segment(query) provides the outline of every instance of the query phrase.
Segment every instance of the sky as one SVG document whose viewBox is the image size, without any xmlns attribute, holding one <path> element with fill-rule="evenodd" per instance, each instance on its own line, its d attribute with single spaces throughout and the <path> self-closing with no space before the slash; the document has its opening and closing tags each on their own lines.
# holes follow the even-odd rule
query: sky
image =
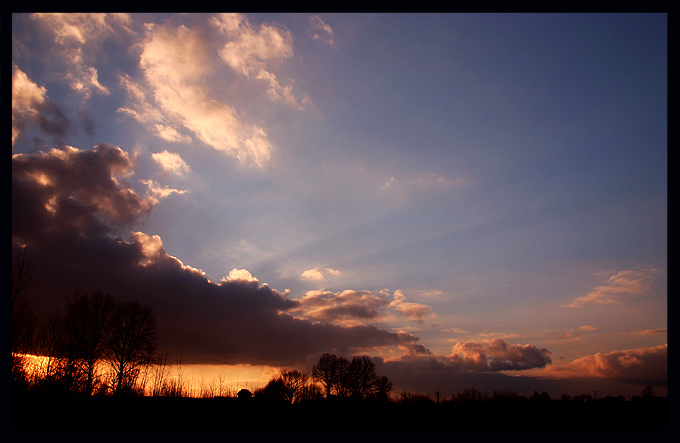
<svg viewBox="0 0 680 443">
<path fill-rule="evenodd" d="M 12 244 L 28 243 L 37 264 L 30 295 L 39 313 L 53 312 L 73 291 L 107 292 L 117 298 L 148 303 L 157 315 L 161 349 L 186 364 L 213 369 L 246 368 L 308 368 L 324 353 L 371 356 L 380 375 L 387 375 L 399 390 L 454 393 L 471 386 L 524 392 L 637 394 L 648 383 L 664 394 L 667 383 L 667 22 L 666 14 L 369 13 L 63 14 L 12 14 Z"/>
</svg>

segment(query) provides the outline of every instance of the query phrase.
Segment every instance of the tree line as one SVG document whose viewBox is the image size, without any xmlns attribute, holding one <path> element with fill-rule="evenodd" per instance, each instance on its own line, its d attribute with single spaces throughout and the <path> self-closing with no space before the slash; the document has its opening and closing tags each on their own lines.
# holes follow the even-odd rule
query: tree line
<svg viewBox="0 0 680 443">
<path fill-rule="evenodd" d="M 58 310 L 39 321 L 26 297 L 26 290 L 30 285 L 35 267 L 35 263 L 27 245 L 22 245 L 12 260 L 12 336 L 11 343 L 13 388 L 18 391 L 28 389 L 86 394 L 109 392 L 116 394 L 129 394 L 139 389 L 137 384 L 141 371 L 153 363 L 158 346 L 156 317 L 151 307 L 138 301 L 119 301 L 104 292 L 82 293 L 77 291 L 67 296 L 62 312 Z M 28 368 L 28 354 L 40 355 L 44 363 L 39 375 Z"/>
<path fill-rule="evenodd" d="M 336 397 L 383 402 L 389 401 L 389 394 L 393 387 L 392 383 L 387 376 L 379 376 L 376 372 L 375 365 L 369 356 L 353 356 L 351 360 L 343 356 L 326 353 L 319 358 L 317 363 L 313 365 L 311 371 L 302 371 L 295 369 L 285 369 L 269 380 L 265 386 L 255 390 L 255 395 L 260 398 L 265 398 L 283 401 L 290 403 L 296 403 L 302 400 L 311 400 Z"/>
</svg>

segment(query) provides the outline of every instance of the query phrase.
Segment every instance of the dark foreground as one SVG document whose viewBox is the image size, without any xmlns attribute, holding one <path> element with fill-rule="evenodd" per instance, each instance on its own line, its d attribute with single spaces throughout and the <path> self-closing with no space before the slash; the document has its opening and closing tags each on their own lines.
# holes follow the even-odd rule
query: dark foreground
<svg viewBox="0 0 680 443">
<path fill-rule="evenodd" d="M 538 430 L 543 429 L 564 430 L 665 430 L 668 423 L 667 400 L 663 398 L 642 401 L 599 401 L 576 403 L 555 401 L 543 402 L 522 401 L 488 402 L 465 404 L 449 402 L 408 405 L 395 403 L 371 404 L 320 400 L 291 405 L 254 399 L 242 400 L 231 398 L 134 397 L 130 398 L 99 397 L 85 398 L 51 397 L 37 394 L 12 397 L 12 428 L 16 430 L 26 429 L 59 430 L 141 430 L 313 430 L 317 429 L 434 430 Z"/>
</svg>

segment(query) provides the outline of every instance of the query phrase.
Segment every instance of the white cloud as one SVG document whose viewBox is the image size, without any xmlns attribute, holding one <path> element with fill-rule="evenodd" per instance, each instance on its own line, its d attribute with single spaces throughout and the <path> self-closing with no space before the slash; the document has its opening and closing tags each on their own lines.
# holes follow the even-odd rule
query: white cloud
<svg viewBox="0 0 680 443">
<path fill-rule="evenodd" d="M 258 282 L 258 279 L 251 274 L 248 270 L 244 269 L 232 269 L 227 276 L 222 278 L 222 282 L 238 281 L 245 282 Z"/>
<path fill-rule="evenodd" d="M 304 271 L 299 277 L 304 280 L 320 281 L 330 276 L 337 276 L 341 274 L 340 270 L 336 270 L 331 268 L 326 267 L 324 268 L 315 268 Z"/>
<path fill-rule="evenodd" d="M 183 160 L 179 154 L 169 152 L 165 150 L 159 153 L 152 153 L 152 159 L 160 166 L 163 171 L 178 175 L 181 175 L 185 172 L 191 171 L 189 165 Z"/>
<path fill-rule="evenodd" d="M 293 81 L 289 80 L 287 85 L 282 85 L 272 68 L 293 55 L 292 35 L 287 30 L 273 25 L 263 24 L 257 29 L 250 24 L 246 17 L 240 14 L 229 14 L 225 13 L 212 18 L 211 23 L 229 39 L 219 51 L 220 58 L 236 72 L 243 75 L 250 80 L 260 81 L 267 85 L 266 91 L 271 100 L 282 102 L 299 109 L 304 107 L 292 93 Z"/>
<path fill-rule="evenodd" d="M 47 92 L 45 87 L 39 86 L 28 78 L 26 74 L 14 64 L 12 67 L 12 145 L 23 130 L 27 120 L 33 120 L 37 119 L 39 112 L 39 108 L 45 101 L 47 97 Z"/>
<path fill-rule="evenodd" d="M 202 35 L 185 26 L 179 27 L 148 25 L 148 38 L 141 44 L 140 64 L 149 90 L 124 75 L 120 79 L 128 92 L 130 103 L 118 110 L 133 117 L 145 125 L 161 138 L 170 141 L 189 141 L 188 137 L 179 132 L 180 127 L 188 129 L 207 145 L 236 159 L 243 165 L 262 167 L 269 161 L 273 148 L 264 130 L 259 126 L 244 122 L 235 109 L 212 96 L 204 78 L 213 70 L 209 42 L 203 39 Z"/>
<path fill-rule="evenodd" d="M 140 180 L 144 184 L 148 186 L 149 192 L 150 197 L 153 198 L 154 202 L 158 202 L 159 200 L 167 197 L 172 194 L 183 194 L 187 192 L 187 190 L 181 190 L 164 186 L 157 185 L 156 183 L 151 180 Z"/>
</svg>

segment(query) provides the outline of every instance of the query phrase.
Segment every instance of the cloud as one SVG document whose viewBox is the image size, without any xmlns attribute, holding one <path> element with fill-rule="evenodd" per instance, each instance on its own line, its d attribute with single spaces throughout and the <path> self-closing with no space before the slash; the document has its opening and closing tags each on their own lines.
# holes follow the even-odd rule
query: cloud
<svg viewBox="0 0 680 443">
<path fill-rule="evenodd" d="M 203 271 L 186 265 L 167 253 L 160 236 L 133 229 L 154 207 L 155 197 L 138 195 L 125 181 L 133 178 L 136 160 L 117 147 L 101 144 L 89 150 L 66 147 L 43 153 L 13 155 L 12 160 L 12 242 L 28 241 L 38 263 L 31 295 L 37 314 L 42 315 L 60 307 L 66 295 L 77 288 L 81 291 L 102 291 L 124 300 L 138 300 L 151 306 L 158 317 L 161 348 L 189 363 L 236 364 L 262 364 L 276 366 L 306 365 L 325 352 L 349 355 L 358 350 L 418 347 L 418 337 L 405 332 L 391 332 L 371 325 L 361 324 L 348 326 L 314 321 L 293 316 L 293 311 L 300 307 L 300 301 L 289 299 L 287 295 L 258 282 L 247 270 L 237 269 L 219 283 L 210 282 Z"/>
<path fill-rule="evenodd" d="M 664 385 L 667 383 L 667 343 L 660 346 L 619 351 L 614 351 L 606 354 L 598 353 L 594 355 L 581 357 L 568 364 L 550 367 L 545 370 L 545 375 L 560 378 L 608 378 L 628 383 Z"/>
<path fill-rule="evenodd" d="M 446 358 L 454 367 L 477 372 L 492 372 L 512 370 L 522 370 L 543 367 L 551 363 L 550 352 L 544 348 L 538 348 L 532 345 L 508 344 L 504 339 L 493 339 L 486 341 L 457 343 L 453 346 L 451 355 Z"/>
<path fill-rule="evenodd" d="M 159 153 L 152 153 L 151 155 L 152 159 L 156 162 L 163 171 L 176 175 L 181 175 L 191 170 L 190 169 L 189 165 L 183 160 L 179 154 L 169 152 L 165 150 Z"/>
<path fill-rule="evenodd" d="M 546 389 L 555 383 L 547 383 L 542 380 L 530 377 L 504 375 L 503 371 L 518 371 L 544 367 L 551 363 L 550 351 L 530 345 L 510 344 L 500 339 L 486 341 L 457 343 L 453 348 L 450 355 L 434 354 L 423 348 L 410 347 L 415 352 L 406 352 L 401 358 L 389 360 L 379 357 L 373 357 L 378 372 L 388 376 L 395 385 L 407 390 L 430 393 L 437 391 L 444 393 L 455 393 L 471 386 L 481 390 L 506 389 L 530 392 L 543 386 Z"/>
<path fill-rule="evenodd" d="M 430 194 L 434 195 L 439 192 L 453 190 L 465 185 L 467 181 L 460 177 L 452 179 L 444 175 L 435 173 L 416 172 L 391 176 L 379 186 L 379 190 L 384 196 L 389 196 L 399 203 L 403 203 L 415 196 L 419 197 Z"/>
<path fill-rule="evenodd" d="M 302 317 L 325 322 L 345 325 L 354 324 L 365 324 L 371 321 L 378 321 L 384 318 L 381 310 L 387 306 L 389 302 L 384 294 L 365 291 L 346 290 L 339 292 L 315 290 L 308 292 L 298 300 L 299 305 L 292 311 L 300 313 Z"/>
<path fill-rule="evenodd" d="M 236 281 L 257 283 L 258 279 L 251 274 L 250 272 L 245 269 L 232 269 L 227 276 L 222 278 L 222 282 L 231 282 Z"/>
<path fill-rule="evenodd" d="M 376 322 L 385 322 L 392 319 L 397 314 L 413 321 L 422 322 L 425 317 L 434 315 L 429 306 L 417 303 L 406 302 L 403 292 L 397 289 L 391 297 L 388 291 L 348 290 L 337 292 L 322 290 L 316 290 L 308 291 L 302 298 L 298 299 L 299 305 L 291 311 L 305 318 L 336 324 L 349 325 L 368 324 Z"/>
<path fill-rule="evenodd" d="M 63 62 L 63 68 L 62 78 L 70 85 L 71 89 L 79 94 L 85 99 L 89 98 L 93 93 L 106 95 L 110 94 L 110 90 L 99 82 L 97 67 L 91 66 L 90 61 L 100 49 L 99 44 L 106 38 L 118 32 L 131 32 L 128 26 L 132 20 L 128 14 L 80 13 L 37 13 L 30 15 L 32 19 L 37 20 L 40 24 L 53 33 L 56 45 L 55 50 L 60 52 L 60 58 Z"/>
<path fill-rule="evenodd" d="M 611 274 L 605 284 L 595 287 L 591 292 L 584 296 L 577 298 L 569 304 L 558 305 L 561 307 L 578 308 L 591 304 L 604 305 L 619 303 L 621 299 L 629 296 L 642 294 L 650 289 L 653 279 L 661 272 L 655 268 L 641 268 L 621 271 Z"/>
<path fill-rule="evenodd" d="M 291 79 L 286 87 L 281 84 L 272 67 L 293 56 L 293 40 L 290 32 L 283 28 L 268 24 L 261 24 L 257 29 L 251 25 L 245 15 L 232 13 L 223 13 L 211 18 L 211 23 L 224 35 L 229 39 L 218 51 L 220 58 L 236 72 L 253 81 L 261 82 L 267 85 L 266 92 L 270 99 L 284 103 L 298 109 L 303 109 L 304 101 L 300 102 L 292 93 L 293 83 Z"/>
<path fill-rule="evenodd" d="M 181 190 L 165 186 L 157 185 L 154 181 L 150 180 L 141 180 L 142 183 L 148 186 L 150 196 L 153 196 L 156 202 L 169 196 L 173 194 L 183 194 L 187 192 L 187 190 Z"/>
<path fill-rule="evenodd" d="M 54 229 L 77 229 L 81 232 L 94 234 L 109 227 L 120 227 L 130 223 L 149 213 L 157 200 L 136 194 L 122 179 L 134 172 L 134 159 L 121 149 L 110 144 L 100 144 L 89 150 L 81 150 L 69 146 L 35 154 L 17 154 L 12 157 L 13 191 L 13 206 L 18 212 L 13 214 L 13 226 L 25 225 L 27 230 Z"/>
<path fill-rule="evenodd" d="M 159 107 L 155 106 L 149 93 L 139 84 L 135 82 L 126 74 L 120 74 L 118 77 L 121 85 L 128 94 L 128 104 L 117 109 L 117 112 L 128 115 L 142 124 L 155 135 L 164 140 L 171 143 L 188 143 L 192 141 L 191 137 L 185 134 L 180 133 L 171 120 Z M 177 127 L 182 126 L 178 122 Z"/>
<path fill-rule="evenodd" d="M 663 335 L 668 333 L 667 328 L 657 328 L 655 329 L 649 329 L 645 330 L 633 331 L 632 334 L 637 335 L 645 336 L 654 335 Z"/>
<path fill-rule="evenodd" d="M 46 88 L 38 85 L 29 79 L 26 73 L 13 63 L 12 70 L 12 146 L 29 124 L 36 124 L 40 129 L 49 134 L 61 136 L 65 135 L 70 127 L 70 123 L 56 103 L 49 99 Z"/>
<path fill-rule="evenodd" d="M 246 123 L 234 108 L 216 99 L 211 93 L 206 78 L 214 70 L 210 42 L 204 38 L 203 34 L 183 25 L 178 27 L 148 24 L 146 37 L 141 44 L 140 65 L 144 75 L 145 86 L 123 75 L 120 82 L 128 90 L 129 103 L 118 110 L 131 116 L 148 127 L 163 139 L 175 142 L 185 142 L 189 140 L 179 129 L 189 130 L 200 140 L 214 149 L 236 159 L 243 165 L 262 167 L 269 161 L 273 148 L 264 129 L 254 124 Z"/>
<path fill-rule="evenodd" d="M 429 317 L 435 315 L 431 308 L 431 307 L 420 303 L 406 302 L 405 296 L 401 290 L 396 290 L 393 296 L 393 300 L 388 306 L 391 308 L 395 309 L 408 319 L 417 321 L 418 322 L 422 322 L 425 317 Z"/>
<path fill-rule="evenodd" d="M 317 15 L 312 15 L 309 20 L 309 34 L 312 39 L 318 41 L 334 46 L 334 32 L 330 26 L 326 23 Z"/>
<path fill-rule="evenodd" d="M 585 325 L 574 329 L 559 331 L 554 331 L 546 330 L 542 331 L 541 335 L 545 337 L 551 338 L 553 343 L 560 342 L 567 342 L 580 340 L 582 335 L 593 331 L 597 329 L 596 327 L 589 325 Z"/>
<path fill-rule="evenodd" d="M 337 270 L 330 268 L 315 268 L 304 271 L 300 276 L 301 279 L 306 280 L 319 281 L 323 280 L 329 276 L 337 276 L 341 274 L 341 272 Z"/>
</svg>

